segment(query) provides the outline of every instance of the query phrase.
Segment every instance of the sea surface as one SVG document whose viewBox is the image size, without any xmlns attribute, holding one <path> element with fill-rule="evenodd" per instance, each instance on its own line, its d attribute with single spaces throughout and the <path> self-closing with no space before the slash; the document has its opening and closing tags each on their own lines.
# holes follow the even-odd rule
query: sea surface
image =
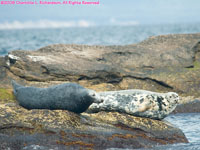
<svg viewBox="0 0 200 150">
<path fill-rule="evenodd" d="M 65 44 L 76 44 L 99 45 L 123 45 L 136 43 L 141 41 L 151 36 L 166 34 L 183 33 L 195 33 L 200 32 L 200 23 L 195 23 L 193 24 L 178 24 L 156 25 L 143 25 L 121 26 L 102 26 L 80 27 L 53 28 L 44 28 L 26 29 L 28 28 L 22 29 L 8 29 L 1 26 L 0 31 L 0 55 L 6 55 L 9 51 L 22 49 L 25 50 L 35 50 L 42 47 L 52 44 L 56 44 L 60 43 Z"/>
<path fill-rule="evenodd" d="M 50 44 L 56 44 L 60 43 L 65 44 L 76 44 L 99 45 L 123 45 L 137 43 L 151 36 L 166 34 L 185 33 L 200 33 L 200 23 L 193 24 L 179 24 L 157 25 L 145 25 L 123 26 L 106 26 L 84 27 L 71 27 L 65 28 L 25 29 L 0 29 L 0 55 L 6 55 L 9 51 L 21 49 L 26 50 L 35 50 L 42 47 L 46 46 Z M 145 150 L 200 150 L 200 113 L 191 113 L 189 114 L 180 114 L 172 115 L 168 116 L 165 120 L 178 127 L 184 132 L 190 143 L 186 144 L 176 144 L 164 146 L 158 146 L 151 149 L 142 149 Z"/>
</svg>

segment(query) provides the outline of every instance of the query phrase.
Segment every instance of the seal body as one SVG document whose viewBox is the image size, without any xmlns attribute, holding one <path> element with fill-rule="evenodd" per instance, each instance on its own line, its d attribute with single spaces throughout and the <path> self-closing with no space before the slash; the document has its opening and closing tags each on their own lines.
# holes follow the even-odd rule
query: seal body
<svg viewBox="0 0 200 150">
<path fill-rule="evenodd" d="M 165 117 L 174 110 L 178 103 L 179 99 L 179 95 L 173 92 L 165 93 L 159 93 L 142 90 L 124 90 L 120 91 L 116 91 L 104 92 L 99 93 L 100 97 L 103 99 L 103 103 L 96 104 L 92 104 L 86 112 L 93 113 L 101 111 L 115 111 L 123 113 L 125 113 L 136 116 L 145 117 L 159 120 L 164 118 Z"/>
<path fill-rule="evenodd" d="M 72 83 L 66 83 L 49 87 L 50 88 L 47 88 L 25 87 L 18 84 L 14 81 L 12 81 L 13 88 L 14 90 L 14 94 L 16 98 L 20 105 L 28 109 L 49 109 L 53 110 L 57 109 L 68 110 L 77 113 L 81 113 L 85 111 L 92 103 L 97 103 L 101 102 L 101 100 L 99 96 L 95 91 L 87 89 L 83 87 L 78 84 Z"/>
</svg>

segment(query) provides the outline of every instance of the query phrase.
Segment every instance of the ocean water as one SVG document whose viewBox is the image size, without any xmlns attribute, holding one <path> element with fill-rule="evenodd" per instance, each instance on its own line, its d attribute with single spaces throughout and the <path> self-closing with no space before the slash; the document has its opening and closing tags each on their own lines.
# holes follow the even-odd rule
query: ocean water
<svg viewBox="0 0 200 150">
<path fill-rule="evenodd" d="M 121 26 L 100 26 L 78 27 L 54 28 L 41 28 L 29 29 L 25 28 L 19 29 L 8 29 L 1 26 L 0 31 L 0 55 L 6 55 L 9 51 L 21 49 L 26 50 L 35 50 L 42 47 L 52 44 L 56 44 L 60 43 L 65 44 L 76 44 L 99 45 L 123 45 L 136 43 L 141 41 L 151 36 L 159 35 L 163 34 L 186 33 L 195 33 L 200 32 L 200 23 L 193 24 L 179 24 L 157 25 L 143 25 Z"/>
</svg>

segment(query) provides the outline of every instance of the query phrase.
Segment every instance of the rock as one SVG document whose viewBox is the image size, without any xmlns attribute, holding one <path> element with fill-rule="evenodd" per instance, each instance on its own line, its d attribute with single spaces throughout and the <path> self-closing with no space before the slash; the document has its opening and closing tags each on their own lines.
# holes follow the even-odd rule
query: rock
<svg viewBox="0 0 200 150">
<path fill-rule="evenodd" d="M 10 86 L 10 78 L 14 79 L 23 84 L 37 85 L 43 87 L 64 82 L 76 82 L 88 88 L 97 89 L 100 91 L 134 89 L 141 89 L 159 92 L 167 92 L 172 91 L 184 96 L 189 96 L 200 97 L 200 92 L 199 88 L 200 82 L 200 34 L 174 34 L 172 35 L 162 35 L 148 38 L 148 39 L 137 44 L 121 46 L 98 46 L 76 45 L 68 45 L 60 44 L 47 46 L 35 51 L 28 51 L 18 50 L 12 52 L 4 58 L 2 63 L 0 63 L 0 72 L 4 72 L 5 74 L 0 81 L 1 87 Z"/>
<path fill-rule="evenodd" d="M 5 88 L 5 84 L 7 86 L 10 84 L 8 78 L 7 80 L 7 76 L 6 69 L 7 71 L 6 66 L 6 62 L 5 58 L 0 56 L 0 84 L 4 85 L 3 86 L 1 86 Z"/>
<path fill-rule="evenodd" d="M 135 117 L 128 115 L 115 112 L 101 112 L 94 114 L 88 114 L 84 113 L 80 115 L 68 111 L 60 110 L 27 110 L 21 107 L 17 104 L 0 104 L 0 149 L 9 149 L 13 150 L 18 149 L 29 149 L 38 148 L 63 150 L 64 149 L 95 149 L 118 148 L 136 148 L 149 147 L 163 144 L 184 143 L 188 142 L 183 133 L 178 129 L 166 122 L 145 118 Z"/>
<path fill-rule="evenodd" d="M 195 100 L 182 104 L 178 105 L 174 111 L 172 112 L 175 113 L 199 113 L 200 111 L 200 100 L 196 99 Z"/>
<path fill-rule="evenodd" d="M 4 103 L 17 102 L 15 100 L 15 96 L 13 94 L 12 89 L 8 89 L 0 88 L 0 103 Z"/>
<path fill-rule="evenodd" d="M 92 113 L 94 113 L 102 111 L 112 112 L 114 111 L 122 113 L 126 113 L 131 115 L 161 120 L 171 113 L 176 107 L 179 102 L 179 95 L 173 92 L 165 93 L 158 93 L 149 91 L 141 90 L 122 90 L 120 91 L 116 91 L 102 92 L 98 93 L 103 101 L 103 103 L 99 103 L 97 104 L 93 103 L 88 109 L 87 112 Z"/>
</svg>

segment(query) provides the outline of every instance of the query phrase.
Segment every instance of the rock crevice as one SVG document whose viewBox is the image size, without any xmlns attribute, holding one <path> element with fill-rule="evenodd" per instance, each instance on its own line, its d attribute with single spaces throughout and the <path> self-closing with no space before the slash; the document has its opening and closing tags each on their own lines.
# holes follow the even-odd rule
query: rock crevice
<svg viewBox="0 0 200 150">
<path fill-rule="evenodd" d="M 159 92 L 175 91 L 184 96 L 200 97 L 200 92 L 198 84 L 200 77 L 200 34 L 176 34 L 151 37 L 137 44 L 118 46 L 98 46 L 76 45 L 70 45 L 60 44 L 47 46 L 36 51 L 13 51 L 4 58 L 0 58 L 0 70 L 4 75 L 0 76 L 2 80 L 0 82 L 2 86 L 12 78 L 28 84 L 37 84 L 37 81 L 41 87 L 43 83 L 47 84 L 52 81 L 59 82 L 75 82 L 87 87 L 95 87 L 104 85 L 104 89 L 107 90 L 142 89 Z"/>
</svg>

